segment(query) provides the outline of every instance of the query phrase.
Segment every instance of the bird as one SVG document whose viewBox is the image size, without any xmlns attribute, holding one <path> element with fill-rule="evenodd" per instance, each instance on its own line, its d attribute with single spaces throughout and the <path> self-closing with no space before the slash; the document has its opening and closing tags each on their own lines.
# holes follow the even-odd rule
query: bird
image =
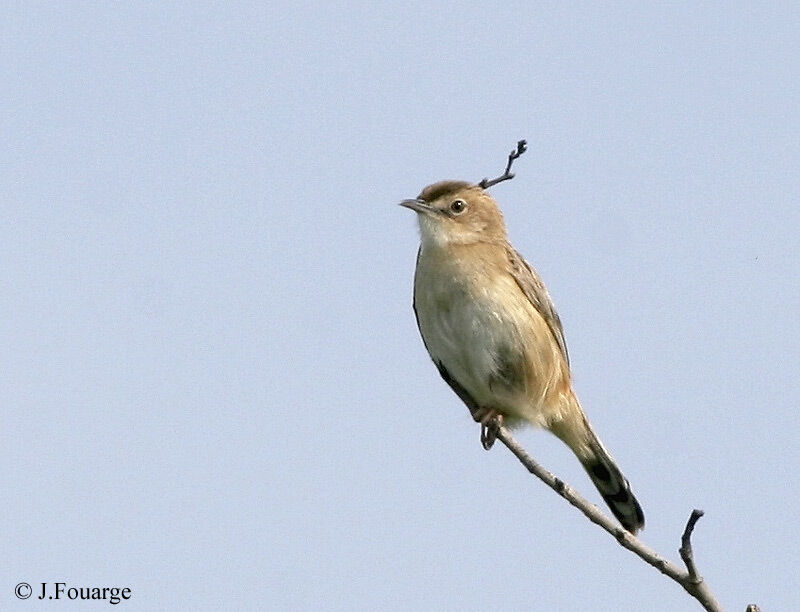
<svg viewBox="0 0 800 612">
<path fill-rule="evenodd" d="M 634 535 L 644 527 L 644 515 L 628 481 L 591 426 L 573 388 L 569 357 L 562 324 L 550 295 L 540 276 L 511 245 L 501 209 L 486 189 L 487 180 L 474 184 L 467 181 L 443 180 L 425 187 L 417 198 L 404 200 L 399 204 L 416 212 L 421 235 L 414 278 L 413 308 L 422 340 L 440 375 L 467 406 L 476 422 L 482 423 L 481 441 L 488 451 L 494 440 L 492 424 L 516 428 L 527 424 L 551 431 L 571 449 L 623 528 Z"/>
</svg>

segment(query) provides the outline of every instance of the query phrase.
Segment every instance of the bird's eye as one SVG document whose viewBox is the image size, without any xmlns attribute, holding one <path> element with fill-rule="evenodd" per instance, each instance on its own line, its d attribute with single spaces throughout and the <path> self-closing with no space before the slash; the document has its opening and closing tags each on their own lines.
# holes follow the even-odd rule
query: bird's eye
<svg viewBox="0 0 800 612">
<path fill-rule="evenodd" d="M 466 209 L 467 205 L 465 201 L 460 199 L 457 199 L 452 202 L 449 207 L 451 212 L 455 214 L 460 214 Z"/>
</svg>

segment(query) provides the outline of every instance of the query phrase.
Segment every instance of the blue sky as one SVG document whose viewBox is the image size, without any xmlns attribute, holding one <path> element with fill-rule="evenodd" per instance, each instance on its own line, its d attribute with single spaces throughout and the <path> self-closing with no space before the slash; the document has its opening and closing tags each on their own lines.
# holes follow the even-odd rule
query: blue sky
<svg viewBox="0 0 800 612">
<path fill-rule="evenodd" d="M 414 215 L 395 204 L 435 180 L 495 176 L 518 138 L 530 142 L 514 180 L 491 189 L 504 210 L 512 241 L 545 278 L 563 320 L 577 391 L 595 427 L 630 479 L 648 518 L 643 540 L 676 561 L 680 533 L 693 507 L 706 510 L 693 538 L 699 568 L 726 609 L 792 609 L 800 599 L 795 563 L 800 549 L 797 420 L 800 360 L 800 11 L 794 3 L 565 4 L 561 3 L 329 3 L 25 3 L 6 5 L 0 25 L 0 185 L 2 189 L 0 325 L 0 485 L 5 493 L 0 590 L 2 609 L 50 609 L 53 603 L 13 598 L 17 582 L 131 587 L 130 610 L 576 609 L 673 611 L 694 608 L 681 589 L 625 551 L 527 473 L 501 445 L 486 454 L 465 408 L 440 379 L 421 344 L 410 305 L 418 233 Z M 538 460 L 597 503 L 602 503 L 570 451 L 544 431 L 523 431 L 518 437 Z"/>
</svg>

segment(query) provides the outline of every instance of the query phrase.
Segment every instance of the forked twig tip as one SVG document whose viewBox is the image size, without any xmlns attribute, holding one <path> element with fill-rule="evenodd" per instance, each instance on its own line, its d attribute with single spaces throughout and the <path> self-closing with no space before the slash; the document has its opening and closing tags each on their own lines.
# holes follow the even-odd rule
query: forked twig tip
<svg viewBox="0 0 800 612">
<path fill-rule="evenodd" d="M 517 142 L 517 146 L 515 150 L 512 150 L 508 157 L 508 160 L 506 168 L 503 174 L 493 179 L 483 178 L 478 184 L 481 188 L 485 189 L 504 181 L 512 179 L 514 175 L 511 171 L 512 163 L 520 156 L 527 151 L 527 141 L 523 139 Z"/>
<path fill-rule="evenodd" d="M 688 520 L 683 534 L 681 540 L 681 546 L 678 551 L 685 564 L 691 580 L 696 583 L 703 582 L 701 578 L 694 562 L 691 538 L 693 531 L 698 520 L 704 515 L 704 511 L 698 509 L 694 509 L 691 514 Z"/>
</svg>

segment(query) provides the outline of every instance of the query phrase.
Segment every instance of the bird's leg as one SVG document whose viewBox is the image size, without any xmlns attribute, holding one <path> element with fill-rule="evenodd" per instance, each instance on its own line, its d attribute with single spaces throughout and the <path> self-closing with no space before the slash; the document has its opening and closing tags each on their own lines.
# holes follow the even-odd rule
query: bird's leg
<svg viewBox="0 0 800 612">
<path fill-rule="evenodd" d="M 497 433 L 497 429 L 503 424 L 503 415 L 494 409 L 485 407 L 480 407 L 471 414 L 475 421 L 481 424 L 481 435 L 480 439 L 483 447 L 487 451 L 491 449 L 496 439 Z"/>
<path fill-rule="evenodd" d="M 484 449 L 488 451 L 492 448 L 496 440 L 499 427 L 502 426 L 503 418 L 500 414 L 493 415 L 486 424 L 482 423 L 481 432 L 481 443 Z"/>
</svg>

